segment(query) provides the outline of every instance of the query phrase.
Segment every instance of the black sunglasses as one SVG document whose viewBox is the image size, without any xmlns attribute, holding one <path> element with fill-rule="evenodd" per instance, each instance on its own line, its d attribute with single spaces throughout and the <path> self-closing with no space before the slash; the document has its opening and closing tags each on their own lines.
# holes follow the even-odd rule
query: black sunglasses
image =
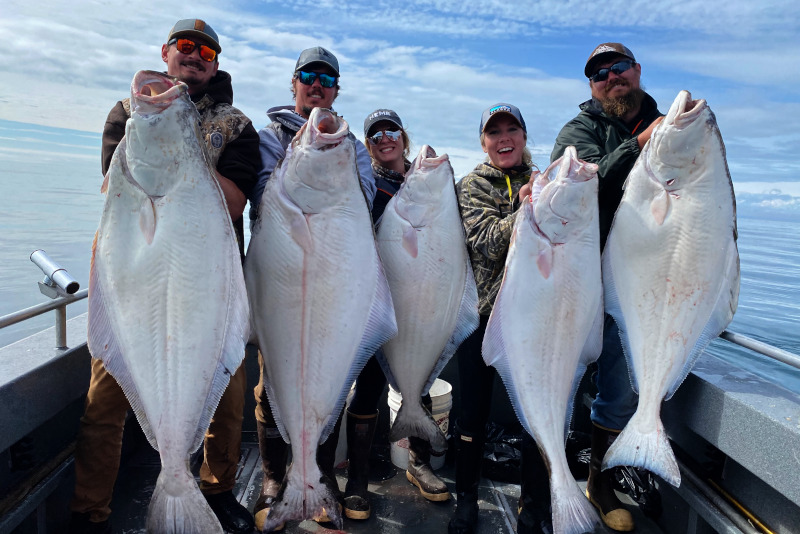
<svg viewBox="0 0 800 534">
<path fill-rule="evenodd" d="M 596 83 L 607 80 L 610 72 L 620 75 L 634 66 L 635 62 L 628 60 L 622 60 L 606 68 L 599 69 L 595 74 L 590 77 L 591 81 Z"/>
<path fill-rule="evenodd" d="M 327 88 L 333 88 L 336 84 L 337 78 L 328 74 L 302 71 L 298 71 L 295 76 L 305 85 L 313 85 L 314 81 L 318 78 L 322 87 Z"/>
</svg>

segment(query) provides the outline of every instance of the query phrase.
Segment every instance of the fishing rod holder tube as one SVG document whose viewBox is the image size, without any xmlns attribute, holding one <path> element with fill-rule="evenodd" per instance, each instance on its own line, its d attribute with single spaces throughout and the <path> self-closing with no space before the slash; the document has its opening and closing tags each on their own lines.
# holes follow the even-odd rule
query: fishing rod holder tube
<svg viewBox="0 0 800 534">
<path fill-rule="evenodd" d="M 39 283 L 40 291 L 45 295 L 51 298 L 56 298 L 71 295 L 78 291 L 80 284 L 61 266 L 49 257 L 44 250 L 39 249 L 33 252 L 30 256 L 31 261 L 42 270 L 45 276 L 44 280 Z"/>
</svg>

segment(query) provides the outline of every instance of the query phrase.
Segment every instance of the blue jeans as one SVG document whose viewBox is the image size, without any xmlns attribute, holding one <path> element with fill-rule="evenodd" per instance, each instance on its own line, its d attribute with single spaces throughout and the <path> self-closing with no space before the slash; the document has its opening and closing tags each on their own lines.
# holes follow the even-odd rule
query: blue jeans
<svg viewBox="0 0 800 534">
<path fill-rule="evenodd" d="M 597 361 L 598 369 L 594 380 L 599 391 L 591 406 L 591 421 L 597 425 L 613 430 L 621 430 L 631 418 L 638 404 L 638 395 L 633 391 L 627 363 L 619 336 L 619 330 L 615 321 L 609 314 L 605 315 L 602 353 Z"/>
</svg>

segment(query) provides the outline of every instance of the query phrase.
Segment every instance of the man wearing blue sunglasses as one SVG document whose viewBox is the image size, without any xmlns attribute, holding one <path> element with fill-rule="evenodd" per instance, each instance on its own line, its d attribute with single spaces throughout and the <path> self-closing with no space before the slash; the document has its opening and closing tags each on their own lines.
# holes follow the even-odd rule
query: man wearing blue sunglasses
<svg viewBox="0 0 800 534">
<path fill-rule="evenodd" d="M 580 159 L 597 164 L 599 184 L 598 198 L 601 251 L 604 245 L 623 194 L 622 186 L 640 153 L 656 126 L 663 118 L 654 99 L 640 87 L 641 67 L 630 50 L 620 43 L 602 43 L 594 49 L 586 63 L 584 73 L 589 80 L 592 98 L 580 105 L 580 113 L 563 127 L 557 138 L 551 157 L 551 162 L 560 157 L 568 146 L 575 146 Z M 602 460 L 610 445 L 633 414 L 638 402 L 629 382 L 629 375 L 616 324 L 610 316 L 605 316 L 603 350 L 598 360 L 595 380 L 598 391 L 591 408 L 592 432 L 590 470 L 586 494 L 598 509 L 604 523 L 611 529 L 628 532 L 634 529 L 633 518 L 616 496 L 613 489 L 615 470 L 600 471 Z"/>
<path fill-rule="evenodd" d="M 317 46 L 304 50 L 298 58 L 291 82 L 291 90 L 296 104 L 270 108 L 267 113 L 272 122 L 258 132 L 262 164 L 257 183 L 249 197 L 251 228 L 259 215 L 259 208 L 264 189 L 279 161 L 284 158 L 288 146 L 296 134 L 306 122 L 312 110 L 317 107 L 330 109 L 339 92 L 339 66 L 337 58 L 325 48 Z M 270 408 L 263 385 L 260 381 L 255 392 L 257 430 L 263 475 L 261 493 L 254 507 L 256 527 L 260 532 L 286 472 L 289 448 L 280 434 Z M 334 462 L 341 422 L 341 414 L 328 440 L 317 448 L 317 461 L 334 494 L 341 502 L 342 498 L 334 472 Z M 358 174 L 367 204 L 370 210 L 376 193 L 376 186 L 372 171 L 372 162 L 366 147 L 351 132 L 349 136 L 355 143 Z M 327 514 L 314 519 L 319 522 L 328 522 Z M 263 365 L 259 354 L 259 364 Z"/>
</svg>

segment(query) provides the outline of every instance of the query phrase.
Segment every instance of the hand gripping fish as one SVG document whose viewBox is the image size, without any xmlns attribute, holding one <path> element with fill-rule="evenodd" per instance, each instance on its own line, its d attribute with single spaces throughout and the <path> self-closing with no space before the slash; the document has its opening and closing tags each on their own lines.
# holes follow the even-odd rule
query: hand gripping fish
<svg viewBox="0 0 800 534">
<path fill-rule="evenodd" d="M 354 143 L 348 135 L 348 124 L 329 110 L 316 108 L 289 147 L 285 158 L 267 183 L 245 262 L 245 276 L 252 309 L 253 323 L 264 362 L 264 382 L 271 407 L 284 440 L 291 444 L 293 461 L 264 525 L 265 532 L 289 519 L 303 519 L 318 516 L 323 508 L 335 524 L 340 525 L 342 520 L 334 495 L 328 488 L 316 461 L 317 446 L 326 440 L 343 408 L 350 386 L 370 356 L 397 332 L 390 291 L 377 253 L 370 215 L 357 175 Z"/>
<path fill-rule="evenodd" d="M 657 474 L 675 486 L 680 485 L 680 473 L 660 418 L 661 401 L 673 395 L 709 342 L 720 334 L 731 321 L 737 307 L 740 277 L 736 233 L 735 199 L 722 141 L 714 115 L 704 100 L 692 100 L 689 92 L 681 91 L 643 150 L 627 179 L 623 198 L 615 216 L 603 256 L 603 273 L 607 310 L 617 321 L 633 384 L 640 397 L 637 410 L 606 455 L 602 468 L 625 465 L 642 467 Z"/>
<path fill-rule="evenodd" d="M 409 171 L 402 186 L 388 204 L 383 214 L 377 234 L 377 245 L 387 276 L 398 324 L 398 335 L 385 344 L 378 358 L 392 386 L 401 393 L 403 401 L 391 430 L 390 441 L 396 441 L 409 435 L 424 438 L 441 451 L 446 447 L 445 436 L 421 403 L 420 397 L 428 392 L 432 384 L 458 347 L 478 326 L 478 296 L 469 260 L 454 187 L 453 171 L 446 154 L 438 157 L 428 146 L 424 146 Z"/>
<path fill-rule="evenodd" d="M 238 246 L 223 194 L 210 166 L 199 126 L 199 116 L 185 85 L 156 72 L 139 71 L 132 80 L 131 117 L 127 122 L 125 135 L 115 151 L 106 180 L 106 200 L 93 248 L 88 301 L 88 345 L 92 356 L 100 359 L 122 388 L 150 444 L 159 451 L 162 467 L 148 509 L 147 531 L 157 533 L 222 533 L 222 528 L 199 489 L 188 467 L 189 455 L 199 447 L 226 386 L 243 359 L 249 324 L 249 312 Z"/>
<path fill-rule="evenodd" d="M 592 531 L 599 518 L 572 476 L 568 466 L 565 451 L 565 441 L 574 393 L 587 365 L 598 358 L 602 348 L 603 306 L 600 261 L 596 165 L 578 160 L 575 148 L 570 146 L 545 172 L 536 177 L 531 196 L 526 198 L 516 217 L 502 284 L 494 305 L 483 341 L 482 352 L 486 364 L 496 368 L 505 385 L 517 416 L 524 428 L 536 441 L 549 469 L 553 528 L 554 534 L 580 534 Z"/>
</svg>

